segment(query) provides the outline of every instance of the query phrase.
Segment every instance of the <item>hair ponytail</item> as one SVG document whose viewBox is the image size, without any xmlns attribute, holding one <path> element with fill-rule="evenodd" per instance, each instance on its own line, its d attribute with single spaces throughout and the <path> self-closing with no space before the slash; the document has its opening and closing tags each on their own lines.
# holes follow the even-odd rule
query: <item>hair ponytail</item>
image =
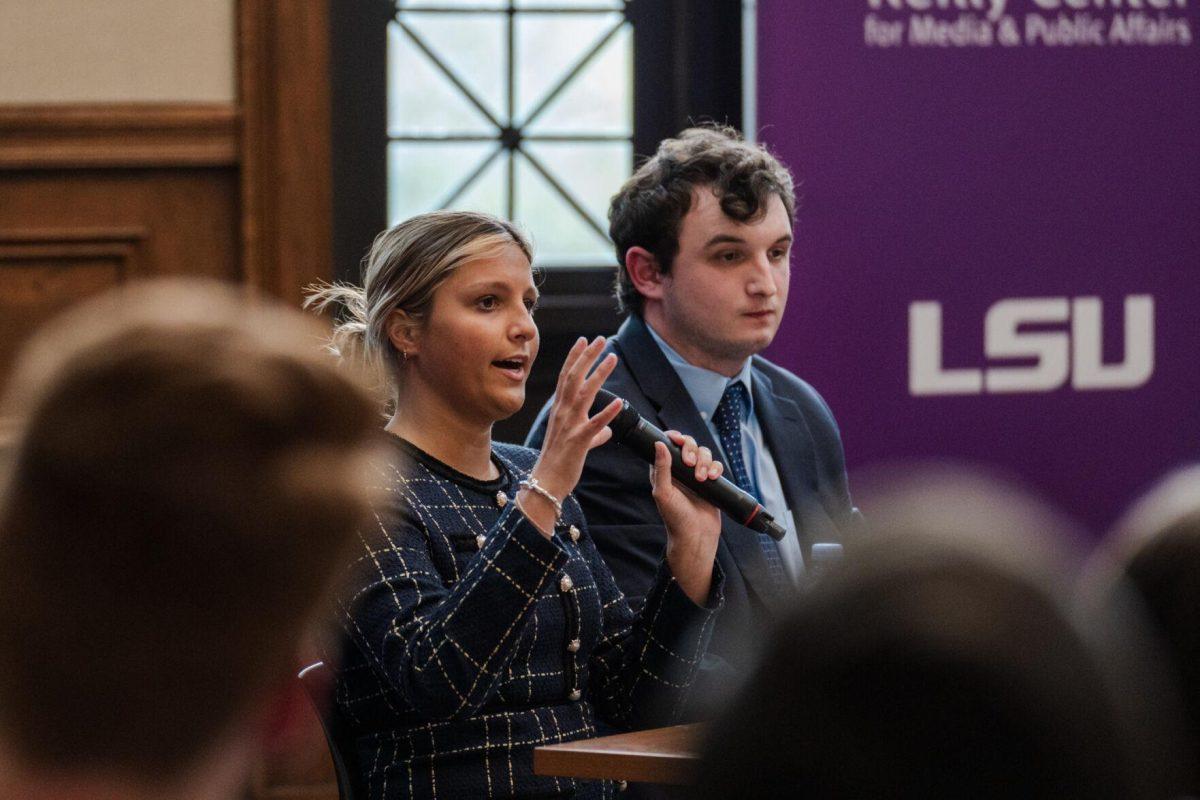
<svg viewBox="0 0 1200 800">
<path fill-rule="evenodd" d="M 313 284 L 307 288 L 303 307 L 319 313 L 332 313 L 334 321 L 332 329 L 326 343 L 326 350 L 342 363 L 363 371 L 382 403 L 388 404 L 392 396 L 387 366 L 378 350 L 368 345 L 369 319 L 366 292 L 363 288 L 347 283 L 339 282 L 331 284 Z"/>
</svg>

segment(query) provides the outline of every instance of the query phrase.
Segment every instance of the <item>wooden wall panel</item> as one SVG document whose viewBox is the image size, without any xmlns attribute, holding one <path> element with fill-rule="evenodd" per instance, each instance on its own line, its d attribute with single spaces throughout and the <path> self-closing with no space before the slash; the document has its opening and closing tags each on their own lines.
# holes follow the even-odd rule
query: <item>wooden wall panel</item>
<svg viewBox="0 0 1200 800">
<path fill-rule="evenodd" d="M 289 303 L 299 304 L 305 285 L 332 278 L 332 177 L 328 21 L 331 5 L 320 0 L 239 0 L 239 88 L 242 109 L 241 146 L 243 258 L 246 282 L 269 289 Z M 248 796 L 254 800 L 301 798 L 308 800 L 337 800 L 332 766 L 317 717 L 306 708 L 301 731 L 288 747 L 265 760 L 257 770 Z"/>
<path fill-rule="evenodd" d="M 329 9 L 325 3 L 308 0 L 243 0 L 239 5 L 240 49 L 239 87 L 243 105 L 242 142 L 244 256 L 248 281 L 268 288 L 287 301 L 300 303 L 304 286 L 332 278 L 332 197 L 331 116 L 329 62 Z"/>
<path fill-rule="evenodd" d="M 0 293 L 0 385 L 2 389 L 17 349 L 34 326 L 70 304 L 132 277 L 168 274 L 200 275 L 239 280 L 237 178 L 235 169 L 121 170 L 57 169 L 0 171 Z"/>
<path fill-rule="evenodd" d="M 82 299 L 119 283 L 138 273 L 145 257 L 140 251 L 145 238 L 145 230 L 112 228 L 91 230 L 76 229 L 60 230 L 7 231 L 0 234 L 0 343 L 0 391 L 16 350 L 33 329 L 62 309 Z"/>
<path fill-rule="evenodd" d="M 138 230 L 139 275 L 190 274 L 237 280 L 242 276 L 239 253 L 237 173 L 232 169 L 181 169 L 177 170 L 105 170 L 29 171 L 0 174 L 4 203 L 0 204 L 0 241 L 59 242 L 118 239 Z"/>
</svg>

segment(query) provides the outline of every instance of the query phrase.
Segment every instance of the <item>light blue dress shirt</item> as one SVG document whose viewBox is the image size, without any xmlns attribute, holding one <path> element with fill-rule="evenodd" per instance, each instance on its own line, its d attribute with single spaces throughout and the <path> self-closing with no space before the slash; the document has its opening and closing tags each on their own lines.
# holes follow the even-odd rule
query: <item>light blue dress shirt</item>
<svg viewBox="0 0 1200 800">
<path fill-rule="evenodd" d="M 731 378 L 710 370 L 690 364 L 676 351 L 647 323 L 647 329 L 677 374 L 720 448 L 720 436 L 712 420 L 714 413 L 730 383 L 741 381 L 746 388 L 749 401 L 741 426 L 742 446 L 747 468 L 761 495 L 760 500 L 767 512 L 788 529 L 788 533 L 783 540 L 777 543 L 786 572 L 794 582 L 798 582 L 804 571 L 804 563 L 792 515 L 788 508 L 777 468 L 763 439 L 762 429 L 755 413 L 751 375 L 751 362 L 748 358 L 739 373 Z M 726 457 L 721 453 L 714 456 L 724 461 Z"/>
</svg>

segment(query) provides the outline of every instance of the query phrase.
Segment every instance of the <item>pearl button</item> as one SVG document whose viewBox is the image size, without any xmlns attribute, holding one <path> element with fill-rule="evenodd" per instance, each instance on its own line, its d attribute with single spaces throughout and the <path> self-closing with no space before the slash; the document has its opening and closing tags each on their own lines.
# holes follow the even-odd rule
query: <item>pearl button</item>
<svg viewBox="0 0 1200 800">
<path fill-rule="evenodd" d="M 573 581 L 569 575 L 564 574 L 560 579 L 559 587 L 561 592 L 569 592 L 573 587 Z"/>
<path fill-rule="evenodd" d="M 502 492 L 497 492 L 496 497 L 496 502 L 499 508 L 504 508 L 508 503 L 508 497 Z"/>
<path fill-rule="evenodd" d="M 486 538 L 484 534 L 480 534 L 475 537 L 475 542 L 478 549 L 482 549 L 486 542 Z"/>
<path fill-rule="evenodd" d="M 581 700 L 581 691 L 578 689 L 573 689 L 568 695 L 568 699 L 573 702 Z"/>
<path fill-rule="evenodd" d="M 566 650 L 569 652 L 574 653 L 579 651 L 581 646 L 581 641 L 578 639 L 573 639 L 568 642 Z"/>
<path fill-rule="evenodd" d="M 570 537 L 573 542 L 578 542 L 580 538 L 581 533 L 577 526 L 571 525 L 568 531 Z"/>
</svg>

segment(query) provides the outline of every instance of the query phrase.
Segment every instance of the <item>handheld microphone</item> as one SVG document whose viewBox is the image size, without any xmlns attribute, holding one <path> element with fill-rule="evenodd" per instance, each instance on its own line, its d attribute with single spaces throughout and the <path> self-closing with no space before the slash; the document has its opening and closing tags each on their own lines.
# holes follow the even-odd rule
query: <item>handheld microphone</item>
<svg viewBox="0 0 1200 800">
<path fill-rule="evenodd" d="M 777 523 L 755 498 L 724 477 L 701 482 L 696 480 L 694 470 L 683 463 L 681 449 L 670 440 L 665 433 L 640 416 L 626 401 L 601 388 L 591 408 L 591 414 L 597 413 L 615 400 L 621 400 L 622 409 L 609 425 L 613 432 L 613 439 L 629 448 L 642 459 L 653 465 L 655 458 L 654 442 L 663 442 L 671 453 L 673 478 L 694 493 L 719 509 L 735 521 L 753 530 L 766 534 L 779 542 L 786 534 L 786 529 Z"/>
</svg>

